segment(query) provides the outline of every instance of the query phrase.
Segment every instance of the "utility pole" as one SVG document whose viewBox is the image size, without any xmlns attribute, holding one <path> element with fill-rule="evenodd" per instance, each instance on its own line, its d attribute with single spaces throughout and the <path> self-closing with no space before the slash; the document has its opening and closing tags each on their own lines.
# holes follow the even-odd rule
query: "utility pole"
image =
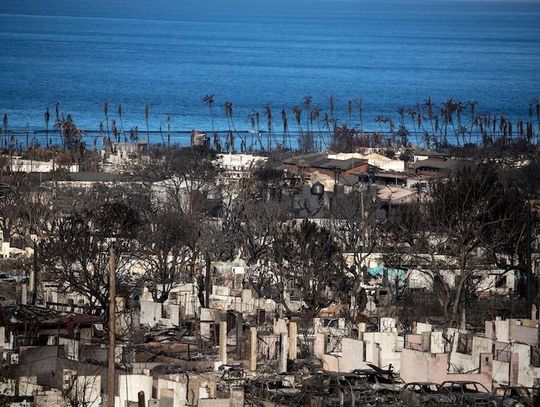
<svg viewBox="0 0 540 407">
<path fill-rule="evenodd" d="M 108 311 L 109 319 L 108 324 L 109 332 L 108 355 L 107 391 L 108 394 L 107 399 L 107 407 L 115 407 L 115 339 L 116 317 L 115 313 L 116 297 L 115 277 L 116 265 L 116 255 L 114 247 L 111 247 L 109 261 L 109 298 Z"/>
<path fill-rule="evenodd" d="M 36 305 L 37 301 L 38 288 L 39 282 L 39 276 L 38 255 L 38 251 L 37 236 L 36 238 L 33 242 L 33 247 L 34 251 L 33 256 L 33 260 L 32 264 L 33 264 L 32 270 L 33 276 L 32 299 L 31 303 L 33 304 L 31 305 Z"/>
<path fill-rule="evenodd" d="M 209 308 L 210 307 L 210 303 L 211 285 L 211 261 L 210 257 L 208 253 L 206 253 L 205 256 L 205 308 Z"/>
<path fill-rule="evenodd" d="M 526 229 L 525 233 L 526 241 L 526 259 L 527 281 L 527 304 L 529 311 L 533 303 L 535 303 L 535 298 L 534 298 L 536 286 L 537 282 L 535 277 L 533 282 L 532 261 L 532 253 L 531 247 L 532 243 L 531 228 L 532 217 L 531 216 L 531 204 L 530 200 L 527 200 L 526 205 Z"/>
</svg>

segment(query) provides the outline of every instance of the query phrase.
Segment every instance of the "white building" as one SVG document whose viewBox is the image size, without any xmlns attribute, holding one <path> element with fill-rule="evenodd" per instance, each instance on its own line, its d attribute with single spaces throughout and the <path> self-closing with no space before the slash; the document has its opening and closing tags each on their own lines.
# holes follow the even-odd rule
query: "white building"
<svg viewBox="0 0 540 407">
<path fill-rule="evenodd" d="M 60 168 L 57 163 L 54 162 L 54 160 L 46 161 L 39 161 L 23 159 L 15 157 L 10 164 L 11 168 L 13 172 L 32 173 L 46 173 L 57 170 Z M 67 167 L 61 166 L 62 170 L 72 173 L 79 171 L 79 166 L 75 164 Z"/>
<path fill-rule="evenodd" d="M 235 180 L 250 176 L 253 171 L 258 167 L 262 165 L 267 161 L 267 157 L 251 155 L 252 154 L 223 154 L 218 156 L 218 165 L 223 171 L 223 176 L 230 180 Z"/>
</svg>

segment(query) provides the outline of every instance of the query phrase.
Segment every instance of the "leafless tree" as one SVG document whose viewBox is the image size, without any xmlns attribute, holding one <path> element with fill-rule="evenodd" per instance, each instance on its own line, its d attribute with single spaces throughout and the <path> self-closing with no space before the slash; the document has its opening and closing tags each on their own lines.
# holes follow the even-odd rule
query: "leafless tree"
<svg viewBox="0 0 540 407">
<path fill-rule="evenodd" d="M 339 296 L 344 271 L 343 256 L 341 249 L 328 230 L 309 221 L 303 221 L 298 225 L 292 224 L 284 225 L 273 244 L 273 259 L 275 266 L 275 288 L 278 302 L 282 304 L 286 309 L 290 310 L 285 296 L 286 292 L 298 293 L 303 303 L 302 314 L 308 318 L 317 315 L 319 311 L 333 303 Z"/>
<path fill-rule="evenodd" d="M 163 303 L 167 300 L 170 292 L 176 287 L 189 280 L 189 262 L 192 256 L 191 243 L 190 223 L 182 212 L 171 209 L 160 208 L 145 218 L 143 230 L 138 240 L 139 244 L 134 255 L 145 269 L 143 280 L 155 302 Z"/>
<path fill-rule="evenodd" d="M 380 203 L 377 198 L 369 195 L 364 191 L 356 191 L 348 194 L 336 195 L 331 205 L 330 216 L 327 222 L 329 229 L 336 240 L 347 254 L 351 257 L 346 268 L 349 289 L 344 294 L 344 300 L 350 301 L 354 297 L 356 305 L 361 305 L 362 291 L 360 284 L 366 281 L 367 268 L 365 262 L 366 258 L 371 255 L 379 244 L 380 236 L 380 228 L 383 218 L 380 209 Z"/>
<path fill-rule="evenodd" d="M 497 239 L 493 239 L 497 231 L 509 227 L 516 219 L 509 214 L 507 193 L 499 181 L 493 167 L 489 165 L 483 165 L 475 170 L 464 170 L 448 180 L 438 180 L 431 184 L 429 197 L 416 203 L 391 209 L 386 228 L 386 260 L 400 267 L 407 265 L 424 273 L 432 283 L 433 290 L 445 313 L 446 318 L 456 322 L 469 288 L 474 289 L 474 276 L 495 266 L 489 252 L 512 240 L 516 235 L 501 236 Z"/>
<path fill-rule="evenodd" d="M 130 267 L 133 258 L 129 255 L 134 246 L 135 239 L 139 226 L 139 216 L 133 209 L 121 203 L 106 203 L 96 210 L 76 211 L 55 219 L 52 225 L 52 229 L 49 235 L 42 245 L 42 264 L 47 277 L 58 283 L 61 292 L 70 292 L 78 294 L 87 299 L 91 307 L 98 308 L 106 318 L 108 308 L 109 266 L 109 254 L 111 246 L 115 247 L 117 254 L 116 278 L 118 291 L 129 291 L 133 288 Z"/>
<path fill-rule="evenodd" d="M 201 204 L 201 200 L 208 202 L 207 198 L 219 195 L 219 189 L 216 182 L 219 172 L 215 163 L 216 157 L 213 151 L 203 147 L 196 146 L 188 148 L 181 148 L 173 147 L 165 149 L 159 148 L 153 149 L 151 162 L 143 167 L 137 169 L 140 175 L 152 182 L 158 182 L 160 188 L 164 194 L 164 201 L 169 205 L 174 205 L 179 210 L 188 213 Z"/>
<path fill-rule="evenodd" d="M 98 379 L 100 376 L 97 368 L 96 367 L 94 374 L 82 376 L 73 372 L 67 381 L 64 381 L 62 391 L 62 397 L 69 407 L 86 407 L 98 405 L 100 404 L 101 390 Z M 67 374 L 65 370 L 63 374 Z"/>
</svg>

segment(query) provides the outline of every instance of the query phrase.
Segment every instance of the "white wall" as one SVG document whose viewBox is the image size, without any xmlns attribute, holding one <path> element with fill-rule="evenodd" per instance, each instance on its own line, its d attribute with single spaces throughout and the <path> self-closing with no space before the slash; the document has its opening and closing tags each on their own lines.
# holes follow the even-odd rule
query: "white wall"
<svg viewBox="0 0 540 407">
<path fill-rule="evenodd" d="M 158 401 L 166 397 L 168 398 L 172 392 L 173 400 L 173 406 L 177 407 L 181 407 L 185 406 L 186 396 L 186 384 L 182 382 L 175 380 L 164 379 L 160 378 L 157 383 L 157 395 Z M 169 379 L 173 379 L 172 377 Z"/>
<path fill-rule="evenodd" d="M 153 381 L 152 377 L 144 375 L 118 375 L 118 392 L 119 396 L 118 399 L 119 403 L 116 403 L 116 407 L 124 407 L 127 401 L 138 401 L 138 395 L 139 391 L 144 391 L 146 401 L 152 396 L 152 391 Z"/>
</svg>

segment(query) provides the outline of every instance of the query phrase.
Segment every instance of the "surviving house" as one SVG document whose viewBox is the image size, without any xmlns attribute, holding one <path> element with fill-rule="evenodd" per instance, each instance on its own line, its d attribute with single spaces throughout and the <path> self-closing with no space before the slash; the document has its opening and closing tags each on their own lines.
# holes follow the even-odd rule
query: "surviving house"
<svg viewBox="0 0 540 407">
<path fill-rule="evenodd" d="M 470 168 L 474 166 L 474 162 L 469 160 L 454 159 L 446 158 L 429 158 L 417 161 L 410 166 L 410 170 L 417 176 L 435 177 L 447 177 L 465 168 Z"/>
<path fill-rule="evenodd" d="M 317 153 L 311 153 L 290 158 L 283 161 L 283 168 L 287 171 L 302 177 L 307 177 L 311 173 L 316 172 L 337 178 L 342 175 L 354 175 L 367 174 L 376 170 L 376 167 L 371 166 L 366 159 L 351 158 L 344 160 L 329 158 L 327 154 Z"/>
</svg>

